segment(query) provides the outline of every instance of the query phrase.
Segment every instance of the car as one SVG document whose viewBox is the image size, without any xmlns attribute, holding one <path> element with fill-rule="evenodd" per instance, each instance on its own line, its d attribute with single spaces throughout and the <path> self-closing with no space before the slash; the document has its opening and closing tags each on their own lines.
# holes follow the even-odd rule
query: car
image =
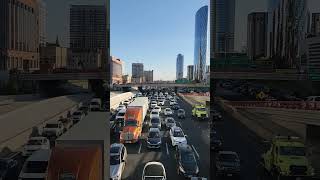
<svg viewBox="0 0 320 180">
<path fill-rule="evenodd" d="M 160 113 L 156 110 L 152 110 L 150 113 L 150 119 L 155 118 L 153 117 L 160 118 Z"/>
<path fill-rule="evenodd" d="M 174 104 L 171 108 L 171 109 L 176 110 L 180 109 L 180 106 L 178 104 Z"/>
<path fill-rule="evenodd" d="M 157 126 L 156 128 L 150 128 L 148 133 L 147 142 L 147 147 L 150 148 L 160 148 L 161 146 L 161 142 L 162 144 L 160 130 Z"/>
<path fill-rule="evenodd" d="M 116 110 L 118 112 L 122 110 L 126 110 L 126 106 L 122 104 L 118 106 Z"/>
<path fill-rule="evenodd" d="M 205 106 L 201 104 L 197 105 L 194 105 L 192 111 L 192 116 L 196 119 L 201 120 L 208 119 L 208 115 L 207 111 L 206 106 Z"/>
<path fill-rule="evenodd" d="M 35 152 L 36 151 L 42 149 L 50 149 L 50 141 L 45 137 L 40 136 L 36 137 L 31 137 L 28 141 L 24 146 L 22 151 L 22 155 L 25 156 L 29 156 Z"/>
<path fill-rule="evenodd" d="M 167 117 L 165 120 L 165 125 L 167 129 L 171 129 L 172 127 L 176 126 L 176 123 L 173 117 Z"/>
<path fill-rule="evenodd" d="M 119 122 L 123 122 L 124 120 L 125 115 L 126 111 L 126 109 L 123 109 L 119 111 L 116 116 L 115 121 Z"/>
<path fill-rule="evenodd" d="M 64 128 L 62 123 L 58 121 L 56 123 L 52 122 L 54 123 L 47 123 L 43 129 L 42 134 L 42 136 L 49 137 L 58 137 L 63 134 Z"/>
<path fill-rule="evenodd" d="M 161 107 L 159 106 L 155 106 L 152 110 L 152 111 L 156 111 L 160 113 L 161 111 Z"/>
<path fill-rule="evenodd" d="M 111 144 L 110 149 L 110 179 L 115 180 L 120 180 L 126 164 L 127 158 L 127 152 L 126 148 L 123 144 L 117 143 L 113 143 L 115 144 Z"/>
<path fill-rule="evenodd" d="M 85 116 L 83 112 L 81 111 L 75 111 L 72 115 L 72 120 L 74 124 L 75 124 L 82 120 Z"/>
<path fill-rule="evenodd" d="M 238 155 L 236 152 L 228 151 L 219 151 L 216 156 L 216 163 L 215 167 L 216 171 L 216 176 L 239 176 L 240 174 L 240 160 Z"/>
<path fill-rule="evenodd" d="M 165 116 L 168 116 L 173 115 L 173 111 L 169 108 L 165 108 L 164 113 Z"/>
<path fill-rule="evenodd" d="M 177 114 L 178 118 L 182 118 L 180 119 L 185 118 L 185 110 L 183 109 L 178 109 L 178 113 Z"/>
<path fill-rule="evenodd" d="M 158 101 L 158 106 L 164 106 L 165 102 L 165 101 L 161 99 L 161 100 Z"/>
<path fill-rule="evenodd" d="M 167 180 L 165 167 L 164 167 L 162 163 L 152 161 L 154 162 L 149 162 L 144 166 L 142 176 L 142 180 Z"/>
<path fill-rule="evenodd" d="M 57 121 L 60 122 L 63 124 L 63 131 L 65 132 L 73 126 L 73 122 L 70 118 L 66 118 L 60 117 L 61 118 Z"/>
<path fill-rule="evenodd" d="M 210 134 L 210 149 L 214 151 L 217 151 L 221 150 L 222 144 L 222 138 L 218 136 L 219 135 L 215 132 L 217 131 L 211 131 Z"/>
<path fill-rule="evenodd" d="M 123 105 L 127 106 L 131 103 L 130 102 L 129 100 L 125 100 L 124 102 L 123 100 Z"/>
<path fill-rule="evenodd" d="M 172 99 L 172 101 L 171 99 L 169 105 L 172 106 L 176 104 L 176 101 Z"/>
<path fill-rule="evenodd" d="M 149 127 L 153 127 L 156 128 L 161 129 L 161 121 L 159 117 L 154 117 L 150 119 L 150 122 Z"/>
<path fill-rule="evenodd" d="M 182 144 L 177 146 L 176 154 L 177 166 L 177 172 L 187 178 L 192 178 L 190 177 L 198 176 L 199 172 L 199 169 L 195 155 L 191 146 L 187 144 Z"/>
<path fill-rule="evenodd" d="M 23 159 L 21 155 L 21 152 L 10 152 L 0 158 L 0 179 L 3 180 L 7 180 L 18 179 L 18 176 L 23 164 Z"/>
<path fill-rule="evenodd" d="M 222 120 L 222 118 L 221 114 L 217 111 L 213 109 L 213 111 L 212 109 L 210 113 L 212 114 L 213 120 Z"/>
<path fill-rule="evenodd" d="M 150 106 L 151 110 L 152 109 L 157 106 L 157 101 L 151 101 Z"/>
<path fill-rule="evenodd" d="M 88 115 L 89 107 L 87 106 L 82 105 L 79 109 L 81 111 L 86 115 Z"/>
<path fill-rule="evenodd" d="M 169 134 L 171 142 L 171 145 L 174 147 L 178 145 L 179 144 L 187 144 L 187 140 L 186 137 L 187 137 L 184 133 L 180 127 L 174 126 L 172 127 L 171 128 Z"/>
</svg>

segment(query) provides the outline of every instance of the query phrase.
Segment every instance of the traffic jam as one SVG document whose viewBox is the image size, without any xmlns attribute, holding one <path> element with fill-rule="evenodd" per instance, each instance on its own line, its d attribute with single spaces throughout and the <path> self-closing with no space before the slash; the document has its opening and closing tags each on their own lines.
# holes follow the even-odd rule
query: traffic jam
<svg viewBox="0 0 320 180">
<path fill-rule="evenodd" d="M 196 105 L 192 106 L 188 104 L 172 90 L 163 88 L 164 89 L 151 89 L 136 93 L 134 97 L 124 101 L 115 110 L 111 119 L 111 132 L 112 134 L 110 152 L 110 179 L 116 180 L 121 179 L 194 179 L 200 179 L 204 180 L 208 179 L 209 173 L 210 157 L 209 140 L 208 111 L 204 105 Z"/>
</svg>

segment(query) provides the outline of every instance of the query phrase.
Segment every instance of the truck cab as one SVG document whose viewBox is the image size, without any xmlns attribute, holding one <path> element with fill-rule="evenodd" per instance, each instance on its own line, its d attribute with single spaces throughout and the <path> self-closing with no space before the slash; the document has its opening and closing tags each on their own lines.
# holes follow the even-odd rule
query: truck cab
<svg viewBox="0 0 320 180">
<path fill-rule="evenodd" d="M 298 137 L 289 137 L 277 136 L 272 140 L 270 149 L 262 155 L 262 162 L 263 168 L 273 176 L 279 179 L 287 177 L 296 178 L 296 179 L 314 176 L 314 171 L 306 155 L 306 150 L 305 146 Z"/>
<path fill-rule="evenodd" d="M 201 120 L 209 118 L 208 117 L 208 115 L 206 107 L 203 105 L 196 105 L 194 106 L 193 107 L 192 112 L 192 116 L 195 118 L 200 120 L 201 118 Z"/>
</svg>

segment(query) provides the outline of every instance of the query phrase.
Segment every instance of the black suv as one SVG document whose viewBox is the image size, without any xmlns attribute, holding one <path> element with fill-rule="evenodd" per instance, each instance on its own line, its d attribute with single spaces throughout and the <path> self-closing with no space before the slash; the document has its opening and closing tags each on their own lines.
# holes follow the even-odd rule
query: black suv
<svg viewBox="0 0 320 180">
<path fill-rule="evenodd" d="M 199 168 L 197 164 L 197 161 L 194 154 L 193 150 L 190 145 L 184 144 L 180 144 L 182 145 L 178 145 L 176 152 L 177 166 L 177 172 L 185 177 L 190 178 L 196 176 L 198 176 L 199 172 Z"/>
<path fill-rule="evenodd" d="M 219 151 L 216 156 L 216 165 L 215 170 L 216 168 L 216 176 L 237 176 L 235 177 L 240 176 L 240 161 L 239 157 L 236 152 L 228 151 Z"/>
</svg>

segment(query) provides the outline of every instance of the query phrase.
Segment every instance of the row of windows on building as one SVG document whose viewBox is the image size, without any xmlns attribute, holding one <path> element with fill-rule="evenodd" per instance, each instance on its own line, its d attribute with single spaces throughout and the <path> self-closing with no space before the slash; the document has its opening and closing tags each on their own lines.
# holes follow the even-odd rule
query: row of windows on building
<svg viewBox="0 0 320 180">
<path fill-rule="evenodd" d="M 32 60 L 24 60 L 21 58 L 16 58 L 12 57 L 7 60 L 9 61 L 5 61 L 4 58 L 0 58 L 0 71 L 4 70 L 17 69 L 24 69 L 24 63 L 27 64 L 28 68 L 33 69 L 37 69 L 39 68 L 39 64 L 38 61 Z"/>
<path fill-rule="evenodd" d="M 17 7 L 21 8 L 29 12 L 34 13 L 34 8 L 30 7 L 23 3 L 16 0 L 12 0 L 8 2 L 11 3 L 11 4 L 16 6 Z"/>
</svg>

